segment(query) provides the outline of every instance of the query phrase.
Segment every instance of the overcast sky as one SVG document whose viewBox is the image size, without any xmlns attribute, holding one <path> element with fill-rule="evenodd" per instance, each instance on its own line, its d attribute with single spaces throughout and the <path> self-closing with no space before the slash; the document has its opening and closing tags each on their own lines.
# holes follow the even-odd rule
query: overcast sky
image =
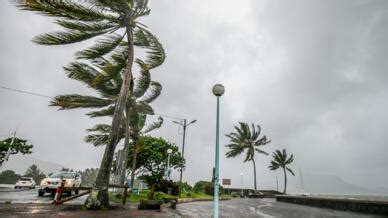
<svg viewBox="0 0 388 218">
<path fill-rule="evenodd" d="M 262 132 L 273 141 L 264 148 L 267 152 L 285 148 L 296 156 L 292 168 L 297 172 L 299 167 L 306 173 L 338 176 L 351 183 L 362 186 L 387 187 L 388 173 L 387 131 L 388 91 L 388 2 L 384 0 L 364 1 L 353 0 L 263 1 L 250 0 L 238 1 L 212 0 L 204 1 L 154 0 L 150 2 L 151 15 L 142 20 L 160 39 L 167 53 L 165 64 L 152 72 L 153 79 L 163 84 L 163 94 L 152 104 L 157 113 L 190 119 L 198 119 L 197 123 L 188 127 L 185 152 L 188 164 L 183 178 L 192 183 L 198 180 L 209 180 L 214 162 L 215 136 L 215 112 L 216 100 L 210 91 L 214 83 L 223 83 L 227 91 L 221 100 L 221 178 L 231 178 L 234 185 L 239 186 L 240 172 L 244 173 L 245 186 L 253 187 L 251 163 L 242 163 L 243 156 L 232 159 L 225 159 L 227 139 L 224 135 L 230 132 L 239 121 L 254 123 L 262 126 Z M 93 94 L 89 89 L 76 81 L 67 78 L 62 68 L 74 59 L 74 53 L 93 43 L 89 42 L 66 46 L 43 46 L 32 44 L 31 39 L 38 34 L 58 29 L 49 18 L 25 11 L 19 11 L 7 1 L 0 5 L 0 85 L 53 96 L 72 93 Z M 3 138 L 19 125 L 18 136 L 27 139 L 34 144 L 33 157 L 78 169 L 98 167 L 102 158 L 103 148 L 96 148 L 84 142 L 85 129 L 108 119 L 91 119 L 84 115 L 88 110 L 58 111 L 48 105 L 50 99 L 17 93 L 0 89 L 0 134 Z M 257 154 L 256 158 L 258 175 L 259 188 L 274 188 L 277 174 L 268 170 L 270 157 Z M 163 128 L 151 134 L 161 136 L 180 146 L 182 135 L 170 118 L 166 117 Z"/>
</svg>

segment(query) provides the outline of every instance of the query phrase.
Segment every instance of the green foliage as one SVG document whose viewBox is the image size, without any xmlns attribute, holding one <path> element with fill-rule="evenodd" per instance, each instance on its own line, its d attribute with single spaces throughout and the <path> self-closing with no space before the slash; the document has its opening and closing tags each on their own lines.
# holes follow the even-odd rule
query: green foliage
<svg viewBox="0 0 388 218">
<path fill-rule="evenodd" d="M 156 184 L 162 182 L 167 170 L 167 150 L 169 149 L 173 150 L 170 156 L 170 166 L 173 170 L 184 166 L 185 161 L 181 156 L 180 152 L 178 151 L 178 147 L 172 144 L 161 138 L 156 138 L 149 136 L 144 136 L 140 137 L 139 144 L 139 149 L 137 157 L 137 170 L 143 173 L 141 175 L 139 178 L 147 183 L 148 187 L 151 187 L 151 192 L 150 197 L 153 198 L 153 193 L 156 187 Z M 128 159 L 131 164 L 133 157 L 133 149 L 130 149 Z"/>
<path fill-rule="evenodd" d="M 47 176 L 37 167 L 38 166 L 34 164 L 30 166 L 25 173 L 24 177 L 25 176 L 27 177 L 31 177 L 35 180 L 36 184 L 38 184 L 39 185 L 41 180 L 45 178 Z"/>
<path fill-rule="evenodd" d="M 288 171 L 293 175 L 295 175 L 294 173 L 287 165 L 291 164 L 294 160 L 294 157 L 292 153 L 288 158 L 288 155 L 285 149 L 281 150 L 283 151 L 278 150 L 274 151 L 272 155 L 273 160 L 271 160 L 271 165 L 269 166 L 270 170 L 277 170 L 278 168 L 282 168 L 287 170 Z"/>
<path fill-rule="evenodd" d="M 27 140 L 26 140 L 19 138 L 15 138 L 11 137 L 4 140 L 0 141 L 0 164 L 7 160 L 6 159 L 7 153 L 9 153 L 11 155 L 18 154 L 16 153 L 27 154 L 31 154 L 32 152 L 33 145 L 31 145 L 27 144 Z M 13 140 L 13 144 L 12 142 Z"/>
<path fill-rule="evenodd" d="M 182 192 L 186 192 L 188 193 L 193 191 L 193 187 L 189 184 L 186 182 L 180 182 L 178 181 L 177 183 L 181 189 Z"/>
<path fill-rule="evenodd" d="M 0 184 L 15 184 L 21 176 L 15 173 L 14 171 L 10 170 L 6 170 L 0 173 Z"/>
<path fill-rule="evenodd" d="M 285 194 L 286 193 L 287 181 L 287 175 L 286 170 L 292 174 L 293 176 L 295 175 L 291 168 L 287 167 L 294 161 L 294 157 L 292 153 L 288 158 L 288 155 L 285 149 L 281 150 L 283 151 L 278 150 L 274 151 L 272 155 L 273 160 L 271 161 L 271 165 L 269 166 L 270 170 L 276 170 L 280 168 L 284 169 L 283 170 L 284 176 L 284 189 L 283 193 Z"/>
<path fill-rule="evenodd" d="M 178 183 L 171 181 L 173 180 L 168 180 L 164 179 L 155 185 L 155 191 L 159 191 L 164 193 L 169 194 L 169 191 L 171 195 L 173 195 L 177 196 L 179 193 L 179 187 Z"/>
<path fill-rule="evenodd" d="M 204 193 L 208 195 L 214 195 L 214 183 L 209 181 L 199 181 L 194 185 L 193 190 L 197 193 Z M 219 192 L 220 194 L 223 193 L 223 188 L 220 184 L 219 188 Z"/>
<path fill-rule="evenodd" d="M 82 186 L 87 186 L 91 187 L 94 186 L 95 180 L 96 180 L 99 169 L 97 168 L 88 168 L 82 171 L 78 171 L 78 174 L 80 174 L 82 179 Z"/>
<path fill-rule="evenodd" d="M 230 140 L 231 144 L 225 145 L 230 149 L 226 154 L 227 157 L 235 157 L 246 151 L 246 156 L 243 162 L 252 161 L 256 152 L 268 155 L 268 153 L 260 149 L 263 146 L 271 142 L 264 136 L 259 138 L 261 131 L 261 127 L 257 124 L 257 130 L 254 124 L 251 125 L 251 129 L 247 123 L 240 122 L 240 127 L 234 126 L 236 131 L 226 135 Z"/>
</svg>

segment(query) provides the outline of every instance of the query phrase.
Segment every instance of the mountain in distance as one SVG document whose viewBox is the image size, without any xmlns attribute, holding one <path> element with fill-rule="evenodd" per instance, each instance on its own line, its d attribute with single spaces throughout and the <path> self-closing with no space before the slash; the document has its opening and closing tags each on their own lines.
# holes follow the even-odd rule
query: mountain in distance
<svg viewBox="0 0 388 218">
<path fill-rule="evenodd" d="M 1 171 L 7 170 L 11 170 L 18 174 L 23 175 L 31 165 L 35 164 L 44 174 L 46 174 L 60 170 L 64 167 L 63 166 L 56 163 L 41 160 L 33 157 L 29 155 L 11 155 L 8 161 L 6 161 L 3 165 L 1 169 Z"/>
</svg>

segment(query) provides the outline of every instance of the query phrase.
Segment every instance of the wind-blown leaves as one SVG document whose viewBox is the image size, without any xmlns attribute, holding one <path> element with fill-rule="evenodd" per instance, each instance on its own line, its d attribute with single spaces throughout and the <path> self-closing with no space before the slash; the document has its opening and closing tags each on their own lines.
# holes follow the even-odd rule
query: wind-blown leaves
<svg viewBox="0 0 388 218">
<path fill-rule="evenodd" d="M 283 151 L 277 150 L 274 153 L 273 151 L 272 158 L 273 158 L 270 163 L 272 165 L 268 166 L 270 170 L 278 170 L 276 169 L 282 168 L 283 170 L 285 182 L 284 183 L 284 189 L 283 193 L 286 193 L 287 181 L 287 177 L 286 170 L 292 174 L 293 176 L 295 175 L 291 168 L 287 167 L 294 161 L 294 157 L 292 153 L 288 158 L 288 155 L 285 149 L 281 150 Z"/>
<path fill-rule="evenodd" d="M 23 10 L 34 11 L 44 15 L 49 16 L 61 17 L 75 20 L 90 21 L 112 20 L 116 20 L 119 18 L 111 14 L 103 13 L 102 8 L 95 7 L 95 8 L 85 6 L 78 4 L 73 1 L 63 1 L 41 0 L 16 0 L 16 6 Z"/>
<path fill-rule="evenodd" d="M 77 31 L 82 32 L 97 32 L 101 31 L 112 30 L 116 28 L 120 28 L 118 25 L 112 22 L 94 22 L 89 21 L 89 22 L 82 21 L 78 21 L 62 19 L 59 19 L 55 21 L 55 23 L 69 30 Z"/>
<path fill-rule="evenodd" d="M 107 32 L 106 29 L 105 31 L 89 32 L 68 31 L 57 32 L 44 34 L 38 36 L 33 39 L 34 42 L 38 44 L 45 45 L 58 45 L 69 44 L 79 42 L 90 39 L 99 35 L 101 35 Z"/>
<path fill-rule="evenodd" d="M 230 149 L 226 154 L 227 157 L 235 157 L 246 151 L 246 156 L 244 162 L 253 160 L 255 152 L 263 154 L 268 155 L 268 153 L 260 149 L 263 146 L 271 142 L 264 136 L 259 138 L 261 131 L 261 127 L 257 125 L 257 129 L 252 123 L 251 129 L 247 123 L 239 122 L 240 126 L 233 126 L 236 131 L 226 135 L 230 140 L 231 144 L 225 145 Z"/>
<path fill-rule="evenodd" d="M 149 104 L 151 103 L 160 96 L 162 89 L 162 85 L 159 83 L 155 81 L 151 81 L 150 87 L 148 91 L 146 93 L 140 100 L 142 102 Z"/>
<path fill-rule="evenodd" d="M 136 60 L 136 64 L 137 62 L 141 69 L 140 73 L 140 77 L 137 79 L 133 94 L 136 98 L 143 96 L 149 87 L 151 82 L 151 76 L 149 71 L 145 64 L 145 63 L 140 60 Z"/>
<path fill-rule="evenodd" d="M 99 108 L 107 106 L 111 104 L 112 102 L 111 100 L 103 99 L 97 97 L 91 96 L 87 96 L 74 94 L 72 95 L 60 95 L 56 97 L 50 102 L 50 106 L 56 106 L 61 108 L 59 109 L 65 109 L 84 108 Z"/>
<path fill-rule="evenodd" d="M 147 128 L 143 130 L 142 133 L 145 134 L 154 130 L 160 128 L 163 123 L 163 121 L 164 121 L 162 117 L 160 117 L 159 116 L 158 121 L 154 122 L 146 127 Z"/>
<path fill-rule="evenodd" d="M 114 34 L 114 35 L 106 37 L 105 39 L 98 40 L 95 45 L 85 50 L 76 53 L 77 58 L 82 59 L 93 59 L 101 57 L 107 54 L 112 51 L 122 42 L 123 36 L 116 34 Z"/>
</svg>

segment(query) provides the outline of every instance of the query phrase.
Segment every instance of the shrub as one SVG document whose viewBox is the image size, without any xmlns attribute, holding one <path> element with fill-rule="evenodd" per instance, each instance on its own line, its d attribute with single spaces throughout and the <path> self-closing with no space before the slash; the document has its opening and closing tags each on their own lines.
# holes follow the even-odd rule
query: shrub
<svg viewBox="0 0 388 218">
<path fill-rule="evenodd" d="M 194 186 L 194 191 L 198 193 L 199 192 L 203 192 L 207 194 L 208 195 L 214 195 L 214 186 L 212 182 L 208 181 L 198 181 Z M 223 191 L 223 188 L 220 184 L 219 189 L 219 193 L 220 195 Z"/>
<path fill-rule="evenodd" d="M 176 183 L 170 180 L 163 180 L 156 184 L 155 185 L 155 191 L 159 191 L 164 193 L 174 195 L 178 195 L 179 193 L 179 187 L 178 183 Z M 171 193 L 168 193 L 169 191 L 170 188 Z"/>
</svg>

